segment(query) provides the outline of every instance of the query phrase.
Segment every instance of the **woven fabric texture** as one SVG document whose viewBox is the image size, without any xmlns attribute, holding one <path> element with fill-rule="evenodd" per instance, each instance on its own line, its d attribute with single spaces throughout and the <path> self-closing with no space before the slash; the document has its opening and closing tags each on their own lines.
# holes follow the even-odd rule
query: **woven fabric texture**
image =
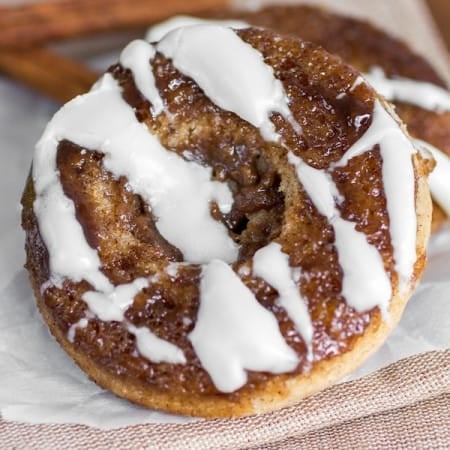
<svg viewBox="0 0 450 450">
<path fill-rule="evenodd" d="M 229 420 L 206 420 L 183 424 L 151 424 L 106 431 L 81 426 L 61 425 L 34 425 L 0 422 L 0 448 L 43 448 L 50 450 L 63 448 L 80 449 L 86 448 L 99 449 L 127 448 L 194 449 L 297 448 L 305 443 L 305 448 L 374 448 L 397 449 L 407 445 L 409 437 L 415 435 L 416 448 L 440 448 L 448 448 L 450 444 L 449 416 L 450 372 L 450 350 L 439 352 L 432 352 L 407 358 L 364 378 L 335 386 L 305 400 L 293 407 L 269 414 Z M 442 433 L 438 436 L 440 426 Z"/>
<path fill-rule="evenodd" d="M 283 441 L 256 447 L 259 450 L 286 450 L 319 449 L 327 450 L 356 448 L 373 449 L 415 449 L 419 448 L 428 449 L 444 449 L 449 447 L 450 437 L 450 394 L 445 394 L 438 397 L 406 407 L 378 414 L 360 418 L 303 435 L 299 437 L 289 438 Z"/>
</svg>

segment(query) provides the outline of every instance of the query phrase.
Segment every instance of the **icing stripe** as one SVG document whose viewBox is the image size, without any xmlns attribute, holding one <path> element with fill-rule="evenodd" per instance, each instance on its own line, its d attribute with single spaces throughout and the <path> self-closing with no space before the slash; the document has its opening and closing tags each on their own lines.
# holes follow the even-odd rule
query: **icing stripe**
<svg viewBox="0 0 450 450">
<path fill-rule="evenodd" d="M 148 280 L 143 278 L 139 278 L 130 283 L 117 286 L 110 292 L 106 293 L 94 291 L 89 291 L 83 294 L 83 299 L 89 307 L 90 311 L 94 313 L 100 320 L 107 321 L 116 321 L 120 322 L 124 320 L 124 312 L 130 307 L 133 302 L 134 298 L 143 288 L 148 287 Z"/>
<path fill-rule="evenodd" d="M 364 75 L 365 79 L 370 83 L 375 90 L 389 100 L 397 100 L 412 104 L 428 110 L 432 110 L 440 112 L 446 111 L 450 111 L 450 93 L 446 90 L 433 84 L 410 79 L 400 78 L 391 79 L 386 77 L 382 69 L 378 67 L 374 67 L 370 72 Z M 450 165 L 448 156 L 430 144 L 417 139 L 415 141 L 421 146 L 427 148 L 433 155 L 436 161 L 436 166 L 429 178 L 429 185 L 433 198 L 444 210 L 449 217 L 450 215 Z"/>
<path fill-rule="evenodd" d="M 80 320 L 72 325 L 67 333 L 67 338 L 69 342 L 73 343 L 75 339 L 76 330 L 79 329 L 83 329 L 87 327 L 88 325 L 89 319 L 86 317 L 82 317 Z"/>
<path fill-rule="evenodd" d="M 447 90 L 433 84 L 426 82 L 403 78 L 387 78 L 382 69 L 378 67 L 373 67 L 369 73 L 363 74 L 366 81 L 380 94 L 388 100 L 396 100 L 401 101 L 421 107 L 428 110 L 443 111 L 450 111 L 450 94 Z"/>
<path fill-rule="evenodd" d="M 84 294 L 82 298 L 87 304 L 89 308 L 85 316 L 69 328 L 68 337 L 70 343 L 74 341 L 76 330 L 79 328 L 85 328 L 88 324 L 90 318 L 97 317 L 104 322 L 111 321 L 122 322 L 126 329 L 136 337 L 136 345 L 141 355 L 156 363 L 163 362 L 178 364 L 182 364 L 187 363 L 183 351 L 171 343 L 159 338 L 148 329 L 141 327 L 136 327 L 130 323 L 125 318 L 125 312 L 132 304 L 136 295 L 143 289 L 149 285 L 149 280 L 143 278 L 139 278 L 130 283 L 117 286 L 110 292 L 106 293 L 94 291 L 89 291 Z"/>
<path fill-rule="evenodd" d="M 151 68 L 150 63 L 156 53 L 154 47 L 145 41 L 141 40 L 134 40 L 122 51 L 120 58 L 120 63 L 123 67 L 131 70 L 133 74 L 135 84 L 140 92 L 151 102 L 153 115 L 159 115 L 164 109 L 164 103 L 155 84 L 155 80 Z"/>
<path fill-rule="evenodd" d="M 136 336 L 136 345 L 141 355 L 153 362 L 158 363 L 163 362 L 167 362 L 175 364 L 186 364 L 186 359 L 182 350 L 169 342 L 158 337 L 146 328 L 142 327 L 136 327 L 129 324 L 127 330 Z"/>
<path fill-rule="evenodd" d="M 286 311 L 289 317 L 294 323 L 298 332 L 303 338 L 308 349 L 308 359 L 312 361 L 312 351 L 311 347 L 313 335 L 313 327 L 305 299 L 301 298 L 299 288 L 294 281 L 293 270 L 289 264 L 289 258 L 287 254 L 283 253 L 279 244 L 272 243 L 267 246 L 258 250 L 253 257 L 253 274 L 263 279 L 279 292 L 278 302 Z"/>
<path fill-rule="evenodd" d="M 391 282 L 385 271 L 383 261 L 377 249 L 369 244 L 365 235 L 355 229 L 355 224 L 343 219 L 335 205 L 335 199 L 339 196 L 336 186 L 328 173 L 312 168 L 290 152 L 287 159 L 295 167 L 298 178 L 313 203 L 321 214 L 327 217 L 335 232 L 335 245 L 337 250 L 339 262 L 343 270 L 342 293 L 348 304 L 360 312 L 368 311 L 377 306 L 383 313 L 387 312 L 392 293 Z"/>
<path fill-rule="evenodd" d="M 252 293 L 230 267 L 222 261 L 214 260 L 203 269 L 200 287 L 200 305 L 196 325 L 189 338 L 202 365 L 211 377 L 216 387 L 223 392 L 232 392 L 243 386 L 247 380 L 246 370 L 263 371 L 274 373 L 282 373 L 294 370 L 299 361 L 297 355 L 285 342 L 280 332 L 275 316 L 259 304 Z"/>
<path fill-rule="evenodd" d="M 446 213 L 450 217 L 450 159 L 446 154 L 430 144 L 418 139 L 414 140 L 419 148 L 423 148 L 431 153 L 436 162 L 436 166 L 428 178 L 430 190 L 433 198 Z"/>
<path fill-rule="evenodd" d="M 417 224 L 415 208 L 415 180 L 412 155 L 416 152 L 412 144 L 394 119 L 383 107 L 377 99 L 374 104 L 372 123 L 365 133 L 344 155 L 334 166 L 339 167 L 345 166 L 351 158 L 358 156 L 372 149 L 379 143 L 383 163 L 382 168 L 383 182 L 390 224 L 389 228 L 394 255 L 396 272 L 399 276 L 401 289 L 406 288 L 412 275 L 416 256 L 416 242 Z"/>
<path fill-rule="evenodd" d="M 157 46 L 157 50 L 172 60 L 173 65 L 180 71 L 194 80 L 211 100 L 222 109 L 233 112 L 243 119 L 259 129 L 264 139 L 271 141 L 278 141 L 279 137 L 270 118 L 271 112 L 279 112 L 300 134 L 301 128 L 293 118 L 288 105 L 288 99 L 281 82 L 275 78 L 272 67 L 265 63 L 261 54 L 250 45 L 241 40 L 233 30 L 215 25 L 199 25 L 174 30 L 165 36 Z"/>
<path fill-rule="evenodd" d="M 180 15 L 172 17 L 149 28 L 146 34 L 145 39 L 150 42 L 156 42 L 161 40 L 168 33 L 176 29 L 188 26 L 205 24 L 218 25 L 235 29 L 240 29 L 247 28 L 251 25 L 243 21 L 235 20 L 219 20 L 203 19 L 196 17 Z"/>
<path fill-rule="evenodd" d="M 66 197 L 59 182 L 59 176 L 55 170 L 54 179 L 50 179 L 48 185 L 43 189 L 36 188 L 36 198 L 34 204 L 34 211 L 39 222 L 40 233 L 46 245 L 49 256 L 50 279 L 53 284 L 60 286 L 65 278 L 69 275 L 71 279 L 78 282 L 85 280 L 92 284 L 96 289 L 107 292 L 111 290 L 112 286 L 109 281 L 100 270 L 101 262 L 96 251 L 89 246 L 86 240 L 81 226 L 75 218 L 75 208 L 73 202 Z M 35 182 L 39 186 L 37 169 L 35 164 L 33 169 Z M 67 240 L 67 236 L 72 237 Z"/>
<path fill-rule="evenodd" d="M 140 353 L 145 357 L 154 362 L 158 363 L 163 361 L 176 364 L 179 363 L 186 363 L 184 353 L 176 346 L 158 337 L 147 328 L 137 327 L 125 320 L 125 312 L 132 304 L 136 295 L 143 289 L 149 285 L 149 281 L 143 278 L 139 278 L 130 283 L 116 286 L 113 291 L 107 294 L 99 292 L 90 291 L 85 293 L 82 298 L 87 304 L 91 313 L 94 313 L 101 321 L 112 321 L 123 322 L 128 331 L 136 337 L 136 345 Z M 85 326 L 85 322 L 79 321 L 80 326 Z"/>
</svg>

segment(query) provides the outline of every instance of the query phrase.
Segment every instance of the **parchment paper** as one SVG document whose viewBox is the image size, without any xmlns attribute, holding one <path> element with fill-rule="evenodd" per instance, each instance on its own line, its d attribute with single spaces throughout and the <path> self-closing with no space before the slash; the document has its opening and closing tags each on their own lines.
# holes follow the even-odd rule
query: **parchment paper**
<svg viewBox="0 0 450 450">
<path fill-rule="evenodd" d="M 35 423 L 78 423 L 106 429 L 147 422 L 182 422 L 190 419 L 150 411 L 130 404 L 97 387 L 72 361 L 52 338 L 38 312 L 28 283 L 26 271 L 22 267 L 25 259 L 23 248 L 24 236 L 20 226 L 20 208 L 19 201 L 30 164 L 34 145 L 52 114 L 56 111 L 57 105 L 11 81 L 0 78 L 0 155 L 2 163 L 0 183 L 0 412 L 3 419 Z M 448 227 L 432 238 L 430 246 L 430 261 L 424 279 L 409 303 L 399 326 L 380 350 L 347 380 L 363 376 L 404 357 L 423 352 L 448 348 L 450 340 L 450 229 Z M 106 64 L 104 59 L 97 59 L 97 66 Z"/>
</svg>

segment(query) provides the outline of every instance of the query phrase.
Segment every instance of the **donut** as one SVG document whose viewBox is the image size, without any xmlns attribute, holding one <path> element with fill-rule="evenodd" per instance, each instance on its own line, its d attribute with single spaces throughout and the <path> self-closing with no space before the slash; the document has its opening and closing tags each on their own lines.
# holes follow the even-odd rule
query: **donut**
<svg viewBox="0 0 450 450">
<path fill-rule="evenodd" d="M 415 53 L 404 43 L 365 21 L 340 15 L 323 8 L 305 5 L 273 5 L 254 12 L 217 12 L 216 16 L 235 17 L 252 25 L 270 28 L 284 34 L 290 34 L 318 44 L 331 53 L 338 55 L 362 73 L 367 81 L 382 95 L 394 104 L 398 115 L 405 123 L 411 136 L 417 139 L 416 145 L 431 153 L 436 162 L 436 167 L 429 179 L 431 193 L 434 201 L 432 229 L 437 230 L 450 216 L 450 95 L 447 84 L 424 58 Z"/>
<path fill-rule="evenodd" d="M 271 411 L 290 405 L 330 385 L 356 368 L 379 347 L 396 323 L 425 266 L 432 208 L 427 181 L 429 164 L 416 149 L 394 111 L 354 69 L 316 45 L 260 28 L 233 29 L 216 23 L 178 28 L 164 36 L 158 43 L 135 40 L 124 49 L 119 60 L 85 95 L 75 98 L 56 113 L 37 144 L 30 175 L 24 193 L 22 223 L 26 233 L 27 268 L 40 312 L 58 342 L 94 382 L 120 396 L 143 406 L 186 415 L 208 417 L 234 417 Z"/>
</svg>

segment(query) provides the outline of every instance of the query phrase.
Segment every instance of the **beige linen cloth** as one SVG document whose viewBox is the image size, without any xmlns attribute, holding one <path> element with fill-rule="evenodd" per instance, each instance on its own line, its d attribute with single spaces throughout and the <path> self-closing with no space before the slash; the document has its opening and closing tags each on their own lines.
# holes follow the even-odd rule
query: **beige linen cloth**
<svg viewBox="0 0 450 450">
<path fill-rule="evenodd" d="M 337 385 L 303 401 L 296 406 L 266 415 L 230 420 L 206 420 L 182 424 L 154 424 L 140 425 L 105 431 L 78 425 L 36 425 L 0 421 L 0 449 L 16 449 L 108 448 L 227 449 L 254 448 L 262 449 L 369 448 L 395 449 L 406 448 L 450 448 L 450 350 L 439 352 L 430 352 L 405 359 L 362 379 Z M 432 23 L 428 12 L 421 0 L 318 0 L 309 3 L 327 4 L 339 10 L 369 17 L 373 21 L 406 40 L 417 50 L 427 56 L 444 77 L 449 80 L 447 55 Z"/>
</svg>

